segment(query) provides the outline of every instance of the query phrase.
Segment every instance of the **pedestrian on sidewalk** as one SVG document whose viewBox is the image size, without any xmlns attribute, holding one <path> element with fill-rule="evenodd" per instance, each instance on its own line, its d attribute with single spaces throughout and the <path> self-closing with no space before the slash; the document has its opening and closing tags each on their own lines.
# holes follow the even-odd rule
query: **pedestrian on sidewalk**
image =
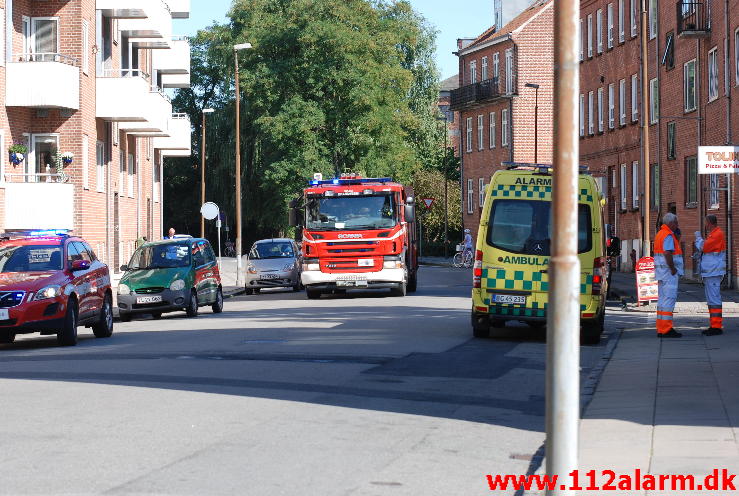
<svg viewBox="0 0 739 496">
<path fill-rule="evenodd" d="M 674 309 L 677 297 L 679 277 L 684 274 L 683 254 L 675 232 L 678 228 L 678 217 L 671 212 L 664 215 L 662 225 L 654 240 L 654 260 L 655 272 L 658 283 L 658 295 L 656 329 L 659 338 L 679 338 L 683 336 L 673 328 Z"/>
<path fill-rule="evenodd" d="M 717 225 L 717 216 L 710 214 L 705 217 L 707 236 L 704 240 L 699 230 L 695 232 L 696 239 L 695 246 L 702 254 L 700 261 L 700 272 L 704 283 L 705 295 L 709 313 L 709 328 L 701 332 L 708 336 L 719 335 L 723 333 L 722 311 L 722 302 L 720 290 L 721 282 L 726 273 L 726 238 L 724 233 Z"/>
</svg>

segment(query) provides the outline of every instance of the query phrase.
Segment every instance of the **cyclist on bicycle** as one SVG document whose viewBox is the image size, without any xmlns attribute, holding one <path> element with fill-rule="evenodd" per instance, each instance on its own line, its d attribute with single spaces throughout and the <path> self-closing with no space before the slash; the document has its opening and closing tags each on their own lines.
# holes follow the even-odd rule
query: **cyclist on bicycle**
<svg viewBox="0 0 739 496">
<path fill-rule="evenodd" d="M 468 253 L 471 258 L 473 252 L 473 248 L 472 244 L 473 240 L 472 238 L 470 229 L 464 229 L 464 239 L 463 243 L 464 245 L 463 256 L 463 260 L 467 260 Z"/>
</svg>

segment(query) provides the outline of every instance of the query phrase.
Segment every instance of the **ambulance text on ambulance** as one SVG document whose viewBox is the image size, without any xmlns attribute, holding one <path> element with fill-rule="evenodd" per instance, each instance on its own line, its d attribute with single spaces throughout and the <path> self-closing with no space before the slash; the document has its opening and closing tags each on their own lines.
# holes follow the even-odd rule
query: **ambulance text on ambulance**
<svg viewBox="0 0 739 496">
<path fill-rule="evenodd" d="M 542 258 L 531 256 L 504 256 L 502 262 L 502 263 L 509 264 L 532 265 L 537 266 L 547 266 L 549 263 L 549 258 Z"/>
</svg>

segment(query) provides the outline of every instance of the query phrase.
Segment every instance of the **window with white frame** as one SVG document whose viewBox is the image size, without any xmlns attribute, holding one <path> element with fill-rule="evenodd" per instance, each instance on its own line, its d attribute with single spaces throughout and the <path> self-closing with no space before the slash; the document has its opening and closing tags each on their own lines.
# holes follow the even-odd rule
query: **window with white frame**
<svg viewBox="0 0 739 496">
<path fill-rule="evenodd" d="M 135 155 L 132 153 L 128 153 L 128 163 L 127 186 L 128 194 L 130 198 L 134 198 L 134 176 L 136 173 L 136 168 Z"/>
<path fill-rule="evenodd" d="M 126 154 L 124 150 L 120 150 L 119 155 L 119 175 L 118 177 L 119 193 L 121 197 L 126 195 L 125 186 L 127 182 Z"/>
<path fill-rule="evenodd" d="M 649 39 L 654 39 L 657 35 L 657 18 L 658 14 L 657 9 L 657 0 L 649 0 Z"/>
<path fill-rule="evenodd" d="M 83 189 L 89 189 L 89 139 L 88 135 L 84 134 L 82 136 L 82 152 L 81 163 L 82 169 Z"/>
<path fill-rule="evenodd" d="M 593 46 L 592 27 L 593 29 L 592 22 L 592 14 L 587 15 L 587 42 L 588 54 L 588 58 L 593 58 Z"/>
<path fill-rule="evenodd" d="M 620 204 L 621 210 L 627 210 L 627 169 L 626 164 L 621 164 L 620 169 L 620 184 L 621 188 L 620 195 Z"/>
<path fill-rule="evenodd" d="M 469 178 L 467 182 L 467 214 L 473 214 L 474 198 L 474 192 L 473 179 Z"/>
<path fill-rule="evenodd" d="M 473 84 L 477 82 L 477 60 L 472 60 L 474 61 L 470 61 L 469 65 L 470 79 L 470 84 Z"/>
<path fill-rule="evenodd" d="M 493 54 L 493 73 L 492 75 L 493 79 L 498 79 L 499 75 L 499 52 L 498 54 L 497 52 Z"/>
<path fill-rule="evenodd" d="M 609 129 L 614 129 L 615 125 L 615 84 L 611 83 L 608 88 L 608 103 L 609 107 L 608 110 L 608 121 Z"/>
<path fill-rule="evenodd" d="M 506 76 L 505 86 L 506 84 L 506 94 L 510 95 L 514 92 L 513 79 L 513 49 L 507 49 L 505 53 L 505 58 L 506 68 L 505 66 L 506 73 L 505 78 Z"/>
<path fill-rule="evenodd" d="M 509 140 L 508 133 L 509 128 L 508 117 L 508 110 L 504 108 L 501 112 L 501 146 L 508 146 L 508 138 Z"/>
<path fill-rule="evenodd" d="M 597 53 L 599 54 L 603 53 L 603 14 L 602 9 L 598 9 L 596 13 L 596 39 Z"/>
<path fill-rule="evenodd" d="M 579 103 L 579 117 L 580 135 L 582 138 L 585 134 L 585 96 L 581 92 Z"/>
<path fill-rule="evenodd" d="M 588 94 L 588 134 L 593 136 L 594 132 L 594 94 L 592 90 Z"/>
<path fill-rule="evenodd" d="M 55 17 L 34 17 L 29 19 L 29 25 L 24 27 L 25 34 L 24 47 L 27 47 L 28 53 L 23 54 L 23 60 L 44 61 L 59 61 L 59 18 Z"/>
<path fill-rule="evenodd" d="M 602 87 L 597 89 L 597 96 L 598 126 L 598 132 L 601 133 L 604 131 L 604 122 L 603 99 L 603 94 L 604 92 Z"/>
<path fill-rule="evenodd" d="M 638 78 L 637 74 L 633 74 L 631 78 L 631 100 L 632 118 L 632 122 L 638 121 L 639 110 L 638 107 Z"/>
<path fill-rule="evenodd" d="M 626 103 L 626 80 L 622 78 L 619 82 L 619 125 L 623 127 L 626 123 L 627 116 Z"/>
<path fill-rule="evenodd" d="M 696 73 L 695 69 L 696 65 L 696 60 L 694 59 L 684 63 L 684 111 L 688 112 L 696 110 L 697 106 L 696 89 Z"/>
<path fill-rule="evenodd" d="M 622 43 L 625 41 L 625 0 L 619 0 L 618 5 L 618 22 L 619 42 Z"/>
<path fill-rule="evenodd" d="M 657 78 L 653 78 L 650 82 L 650 100 L 649 104 L 650 108 L 650 124 L 656 124 L 658 120 L 659 115 L 659 91 L 658 82 Z"/>
<path fill-rule="evenodd" d="M 489 148 L 492 149 L 496 147 L 496 113 L 492 111 L 489 115 Z"/>
<path fill-rule="evenodd" d="M 479 178 L 478 187 L 478 200 L 479 206 L 481 209 L 484 205 L 485 193 L 485 187 L 484 178 Z"/>
<path fill-rule="evenodd" d="M 89 24 L 87 20 L 83 20 L 82 23 L 82 63 L 82 70 L 84 74 L 88 74 L 89 68 L 89 56 L 90 52 L 89 41 Z"/>
<path fill-rule="evenodd" d="M 5 9 L 0 7 L 0 19 L 2 22 L 0 30 L 0 66 L 4 66 L 6 61 L 6 52 L 5 54 L 6 46 L 6 34 L 7 30 L 5 28 L 6 18 Z M 2 181 L 1 177 L 0 181 Z"/>
<path fill-rule="evenodd" d="M 105 147 L 103 141 L 96 141 L 96 184 L 98 192 L 105 192 Z"/>
<path fill-rule="evenodd" d="M 481 80 L 484 81 L 488 79 L 488 57 L 486 56 L 482 58 L 482 62 L 481 69 L 482 73 L 481 76 Z"/>
<path fill-rule="evenodd" d="M 720 205 L 719 194 L 720 180 L 719 174 L 709 174 L 709 208 L 714 209 L 718 209 Z"/>
<path fill-rule="evenodd" d="M 719 89 L 718 73 L 717 47 L 713 47 L 708 54 L 708 102 L 712 101 L 718 98 Z"/>
<path fill-rule="evenodd" d="M 0 183 L 5 182 L 5 160 L 0 160 Z M 5 143 L 5 133 L 3 129 L 0 129 L 0 152 L 6 150 Z M 4 17 L 0 17 L 0 19 L 4 20 Z"/>
<path fill-rule="evenodd" d="M 640 3 L 640 0 L 631 0 L 630 17 L 630 25 L 631 37 L 633 38 L 637 36 L 637 27 L 638 11 Z"/>
<path fill-rule="evenodd" d="M 484 116 L 481 114 L 477 116 L 477 134 L 478 146 L 478 150 L 483 150 L 484 132 Z"/>
<path fill-rule="evenodd" d="M 632 208 L 639 208 L 639 161 L 633 161 L 632 164 Z"/>
<path fill-rule="evenodd" d="M 614 21 L 613 4 L 609 3 L 607 6 L 607 46 L 610 50 L 614 45 Z"/>
<path fill-rule="evenodd" d="M 153 196 L 154 202 L 159 202 L 159 196 L 161 185 L 161 164 L 156 162 L 153 166 L 154 175 L 153 180 Z"/>
<path fill-rule="evenodd" d="M 584 30 L 584 22 L 583 18 L 580 18 L 580 20 L 578 34 L 579 45 L 580 61 L 584 61 L 584 44 L 583 40 Z"/>
<path fill-rule="evenodd" d="M 468 152 L 472 152 L 472 119 L 473 118 L 469 117 L 466 120 L 466 151 Z"/>
</svg>

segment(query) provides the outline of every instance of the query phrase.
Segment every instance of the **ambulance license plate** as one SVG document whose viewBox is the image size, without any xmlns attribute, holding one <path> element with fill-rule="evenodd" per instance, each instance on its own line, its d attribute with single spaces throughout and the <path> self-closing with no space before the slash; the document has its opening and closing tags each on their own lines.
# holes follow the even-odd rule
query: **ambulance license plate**
<svg viewBox="0 0 739 496">
<path fill-rule="evenodd" d="M 516 304 L 520 304 L 525 305 L 526 303 L 526 295 L 508 295 L 496 294 L 491 296 L 493 297 L 492 301 L 496 303 Z"/>
<path fill-rule="evenodd" d="M 158 295 L 156 296 L 150 296 L 138 297 L 136 301 L 138 305 L 139 304 L 143 304 L 156 303 L 162 302 L 162 296 Z"/>
<path fill-rule="evenodd" d="M 9 310 L 5 309 L 0 309 L 0 320 L 9 320 Z"/>
</svg>

